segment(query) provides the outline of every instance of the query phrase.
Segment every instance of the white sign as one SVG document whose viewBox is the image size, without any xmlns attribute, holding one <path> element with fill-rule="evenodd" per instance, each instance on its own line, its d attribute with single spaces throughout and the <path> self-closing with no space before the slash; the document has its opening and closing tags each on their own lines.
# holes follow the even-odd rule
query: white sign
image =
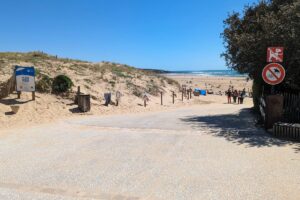
<svg viewBox="0 0 300 200">
<path fill-rule="evenodd" d="M 282 47 L 269 47 L 267 50 L 267 62 L 283 62 L 283 54 L 284 48 Z"/>
<path fill-rule="evenodd" d="M 19 92 L 23 91 L 24 92 L 31 92 L 35 91 L 35 72 L 34 67 L 26 67 L 16 66 L 15 68 L 16 84 L 18 93 Z"/>
</svg>

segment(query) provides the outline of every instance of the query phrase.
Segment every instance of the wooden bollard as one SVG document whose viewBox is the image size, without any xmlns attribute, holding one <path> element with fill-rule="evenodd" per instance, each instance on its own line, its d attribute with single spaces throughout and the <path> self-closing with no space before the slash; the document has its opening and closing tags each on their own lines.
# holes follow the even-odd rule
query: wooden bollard
<svg viewBox="0 0 300 200">
<path fill-rule="evenodd" d="M 184 95 L 184 91 L 182 89 L 182 100 L 183 102 Z"/>
<path fill-rule="evenodd" d="M 149 99 L 147 95 L 145 93 L 143 97 L 144 103 L 144 107 L 148 106 L 147 105 L 147 102 Z"/>
<path fill-rule="evenodd" d="M 116 106 L 120 105 L 119 104 L 119 102 L 121 97 L 121 93 L 122 92 L 118 91 L 116 93 Z"/>
<path fill-rule="evenodd" d="M 77 94 L 76 92 L 74 103 L 77 104 L 78 104 L 78 98 L 81 92 L 80 91 L 80 86 L 78 86 L 77 89 Z"/>
<path fill-rule="evenodd" d="M 173 105 L 175 102 L 175 98 L 174 100 L 175 94 L 173 90 L 172 92 L 172 99 Z"/>
<path fill-rule="evenodd" d="M 163 92 L 159 92 L 161 93 L 161 105 L 163 105 Z"/>
<path fill-rule="evenodd" d="M 32 99 L 34 102 L 35 98 L 35 91 L 33 91 L 32 94 Z"/>
<path fill-rule="evenodd" d="M 17 93 L 17 98 L 20 99 L 21 97 L 21 92 L 19 90 Z"/>
</svg>

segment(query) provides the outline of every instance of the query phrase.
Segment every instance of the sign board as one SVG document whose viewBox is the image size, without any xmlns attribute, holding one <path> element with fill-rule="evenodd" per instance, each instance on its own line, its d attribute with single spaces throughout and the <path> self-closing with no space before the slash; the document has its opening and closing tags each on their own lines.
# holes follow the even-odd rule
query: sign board
<svg viewBox="0 0 300 200">
<path fill-rule="evenodd" d="M 144 101 L 149 101 L 149 97 L 147 93 L 144 93 L 143 96 Z"/>
<path fill-rule="evenodd" d="M 284 54 L 283 55 L 284 49 L 283 47 L 269 47 L 267 50 L 267 62 L 271 63 L 272 62 L 279 62 L 279 63 L 283 62 L 283 58 Z"/>
<path fill-rule="evenodd" d="M 35 90 L 35 72 L 34 67 L 28 67 L 16 66 L 15 68 L 16 84 L 18 93 L 19 92 L 34 92 Z"/>
<path fill-rule="evenodd" d="M 285 70 L 282 65 L 281 65 L 277 63 L 270 63 L 263 69 L 262 76 L 264 81 L 268 84 L 272 85 L 276 85 L 280 83 L 284 80 L 285 76 Z"/>
</svg>

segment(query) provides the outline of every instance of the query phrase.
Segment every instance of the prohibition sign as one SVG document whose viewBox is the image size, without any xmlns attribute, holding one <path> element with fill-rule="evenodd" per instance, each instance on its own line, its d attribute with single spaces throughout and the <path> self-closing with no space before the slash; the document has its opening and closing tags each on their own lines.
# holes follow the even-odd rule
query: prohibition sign
<svg viewBox="0 0 300 200">
<path fill-rule="evenodd" d="M 271 85 L 276 85 L 280 83 L 284 80 L 285 76 L 285 70 L 282 65 L 281 65 L 277 63 L 270 63 L 264 68 L 262 74 L 263 80 L 267 83 Z"/>
</svg>

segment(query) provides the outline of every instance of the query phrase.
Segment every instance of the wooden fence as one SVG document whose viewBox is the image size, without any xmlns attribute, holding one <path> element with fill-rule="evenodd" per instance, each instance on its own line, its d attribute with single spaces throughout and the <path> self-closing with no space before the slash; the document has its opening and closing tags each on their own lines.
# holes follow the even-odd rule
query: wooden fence
<svg viewBox="0 0 300 200">
<path fill-rule="evenodd" d="M 277 137 L 283 137 L 298 140 L 300 140 L 300 124 L 294 124 L 278 122 L 279 123 L 275 123 L 273 127 L 273 131 L 272 134 Z"/>
<path fill-rule="evenodd" d="M 16 90 L 15 77 L 14 75 L 5 82 L 0 83 L 0 99 L 4 98 L 6 97 L 14 91 Z"/>
<path fill-rule="evenodd" d="M 300 94 L 284 93 L 279 95 L 283 96 L 283 111 L 282 116 L 280 121 L 287 123 L 300 123 Z M 261 116 L 264 122 L 266 119 L 266 108 L 267 106 L 266 97 L 262 96 L 259 99 L 259 107 Z"/>
<path fill-rule="evenodd" d="M 285 93 L 283 94 L 284 98 L 284 102 L 283 111 L 282 121 L 288 123 L 300 123 L 300 93 L 298 94 Z"/>
</svg>

